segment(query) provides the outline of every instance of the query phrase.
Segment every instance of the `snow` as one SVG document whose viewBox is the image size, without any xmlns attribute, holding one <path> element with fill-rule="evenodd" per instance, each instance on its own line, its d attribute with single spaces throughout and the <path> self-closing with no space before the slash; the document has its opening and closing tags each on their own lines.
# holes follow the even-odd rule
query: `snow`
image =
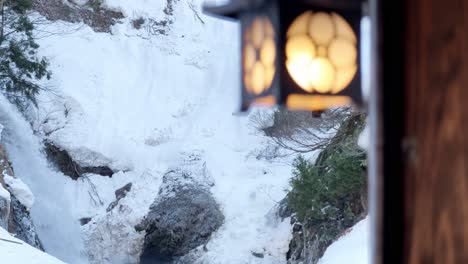
<svg viewBox="0 0 468 264">
<path fill-rule="evenodd" d="M 221 206 L 225 219 L 223 226 L 215 233 L 198 259 L 198 263 L 236 263 L 269 264 L 284 263 L 291 234 L 289 219 L 281 221 L 275 214 L 274 208 L 285 195 L 291 173 L 291 156 L 274 162 L 256 158 L 253 152 L 267 147 L 266 138 L 252 128 L 248 115 L 237 115 L 239 103 L 239 25 L 205 16 L 200 9 L 202 0 L 173 1 L 174 17 L 163 12 L 167 1 L 133 0 L 105 0 L 104 4 L 113 9 L 120 10 L 128 17 L 112 28 L 112 34 L 97 33 L 87 26 L 59 22 L 43 25 L 43 32 L 62 32 L 40 39 L 41 54 L 49 57 L 53 80 L 44 84 L 52 91 L 40 95 L 38 111 L 31 116 L 34 132 L 30 129 L 29 123 L 0 95 L 0 120 L 5 126 L 4 142 L 17 176 L 29 186 L 37 198 L 31 213 L 41 239 L 47 252 L 69 263 L 137 263 L 144 235 L 135 231 L 134 227 L 146 215 L 151 204 L 157 196 L 163 175 L 189 155 L 196 154 L 206 163 L 206 168 L 214 179 L 213 195 Z M 48 165 L 41 147 L 43 137 L 64 148 L 76 159 L 87 165 L 107 165 L 118 171 L 112 178 L 89 174 L 75 182 Z M 166 35 L 152 35 L 147 26 L 138 31 L 131 26 L 131 20 L 140 16 L 157 21 L 164 19 L 172 20 Z M 115 200 L 114 191 L 132 181 L 132 189 L 111 212 L 106 212 L 107 205 Z M 79 218 L 93 217 L 88 224 L 80 227 Z M 254 257 L 251 253 L 263 253 L 265 258 Z"/>
<path fill-rule="evenodd" d="M 349 233 L 345 235 L 328 247 L 323 256 L 319 262 L 319 264 L 365 264 L 370 263 L 369 246 L 368 242 L 369 238 L 369 217 L 368 217 L 356 224 Z"/>
<path fill-rule="evenodd" d="M 31 190 L 30 189 L 22 180 L 9 175 L 7 173 L 3 173 L 3 178 L 7 186 L 11 193 L 12 194 L 16 197 L 21 204 L 22 204 L 29 210 L 31 209 L 34 203 L 35 198 Z"/>
<path fill-rule="evenodd" d="M 82 201 L 85 197 L 89 197 L 89 187 L 81 193 L 79 189 L 72 180 L 50 167 L 42 151 L 41 139 L 37 137 L 31 129 L 30 125 L 18 111 L 15 106 L 11 105 L 5 97 L 0 94 L 0 119 L 4 127 L 2 143 L 9 155 L 10 162 L 15 171 L 15 176 L 29 186 L 36 199 L 34 204 L 30 211 L 39 236 L 47 252 L 67 262 L 78 263 L 86 263 L 82 260 L 82 240 L 78 222 L 73 210 L 80 206 L 76 201 Z"/>
<path fill-rule="evenodd" d="M 7 231 L 0 227 L 0 254 L 2 263 L 27 264 L 59 264 L 63 263 L 63 262 L 27 244 L 22 241 L 11 236 Z"/>
<path fill-rule="evenodd" d="M 0 184 L 0 197 L 6 200 L 8 204 L 10 203 L 11 199 L 10 193 Z"/>
<path fill-rule="evenodd" d="M 370 133 L 370 131 L 369 122 L 366 122 L 366 126 L 365 127 L 359 136 L 358 140 L 358 144 L 362 149 L 367 150 L 369 149 Z"/>
<path fill-rule="evenodd" d="M 96 33 L 86 26 L 82 26 L 66 35 L 51 36 L 40 40 L 43 55 L 49 57 L 53 77 L 49 84 L 59 96 L 43 94 L 38 115 L 39 120 L 50 119 L 44 127 L 40 121 L 35 124 L 43 133 L 47 132 L 49 139 L 73 153 L 82 148 L 103 155 L 111 166 L 123 170 L 111 178 L 95 177 L 91 180 L 103 202 L 93 206 L 86 197 L 76 199 L 71 210 L 74 217 L 93 217 L 90 223 L 82 227 L 84 243 L 93 263 L 136 263 L 144 234 L 137 233 L 133 228 L 146 214 L 150 205 L 157 196 L 162 176 L 168 169 L 179 164 L 187 155 L 199 152 L 215 182 L 212 192 L 220 204 L 225 215 L 225 223 L 206 246 L 209 252 L 200 256 L 201 263 L 284 263 L 290 236 L 289 220 L 280 221 L 274 214 L 274 206 L 284 197 L 291 171 L 289 160 L 279 164 L 257 159 L 249 154 L 254 150 L 265 147 L 265 138 L 249 126 L 249 116 L 235 114 L 239 106 L 238 79 L 239 57 L 238 24 L 225 22 L 203 15 L 200 10 L 202 1 L 173 1 L 174 17 L 167 18 L 163 10 L 166 2 L 107 0 L 105 4 L 130 16 L 124 23 L 113 26 L 113 34 Z M 139 32 L 130 26 L 130 19 L 143 15 L 154 19 L 174 19 L 167 35 L 150 35 L 143 26 Z M 113 191 L 129 182 L 133 183 L 132 189 L 112 212 L 105 212 L 105 208 L 113 199 Z M 66 23 L 48 25 L 50 32 L 65 27 Z M 89 185 L 79 182 L 79 193 L 85 193 Z M 264 259 L 254 257 L 251 252 L 265 253 Z M 49 252 L 60 255 L 59 248 Z M 47 240 L 55 240 L 51 235 L 45 235 Z"/>
<path fill-rule="evenodd" d="M 104 3 L 105 6 L 111 9 L 119 10 L 119 11 L 123 12 L 126 17 L 133 17 L 135 18 L 140 16 L 143 17 L 153 17 L 157 20 L 162 19 L 164 16 L 165 1 L 159 1 L 161 2 L 156 4 L 154 0 L 135 0 L 131 1 L 125 0 L 105 0 Z M 194 0 L 187 0 L 190 1 Z"/>
</svg>

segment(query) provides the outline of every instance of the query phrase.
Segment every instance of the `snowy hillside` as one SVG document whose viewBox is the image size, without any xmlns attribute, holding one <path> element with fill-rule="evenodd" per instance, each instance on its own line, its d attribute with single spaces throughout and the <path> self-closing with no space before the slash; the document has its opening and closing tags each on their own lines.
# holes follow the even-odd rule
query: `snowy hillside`
<svg viewBox="0 0 468 264">
<path fill-rule="evenodd" d="M 28 160 L 16 144 L 7 144 L 15 168 L 36 195 L 37 201 L 32 213 L 45 249 L 52 254 L 68 262 L 76 263 L 85 262 L 88 253 L 94 263 L 136 263 L 144 234 L 136 233 L 134 227 L 146 215 L 150 205 L 156 197 L 162 176 L 168 168 L 175 166 L 192 153 L 200 155 L 214 179 L 213 194 L 221 206 L 225 217 L 225 223 L 206 246 L 208 252 L 199 258 L 202 263 L 237 263 L 244 261 L 263 263 L 283 263 L 290 231 L 289 221 L 280 222 L 273 216 L 272 209 L 276 202 L 284 197 L 290 173 L 290 166 L 259 161 L 249 153 L 262 146 L 263 138 L 248 126 L 248 117 L 235 114 L 238 104 L 237 76 L 238 54 L 237 25 L 213 19 L 202 14 L 200 9 L 201 1 L 173 1 L 173 23 L 167 30 L 167 34 L 152 34 L 144 27 L 139 30 L 132 27 L 132 20 L 140 17 L 157 20 L 169 16 L 164 13 L 165 1 L 151 3 L 142 0 L 133 2 L 109 0 L 105 2 L 106 6 L 122 11 L 128 17 L 112 28 L 112 34 L 94 32 L 89 26 L 60 22 L 46 25 L 44 30 L 61 33 L 40 40 L 43 55 L 49 57 L 53 78 L 48 84 L 54 92 L 42 94 L 34 126 L 44 137 L 66 149 L 84 163 L 103 163 L 119 171 L 112 178 L 90 175 L 75 182 L 62 175 L 50 179 L 51 172 L 39 154 Z M 114 199 L 113 192 L 129 182 L 133 183 L 132 191 L 120 203 L 122 210 L 106 212 L 106 208 Z M 37 165 L 38 175 L 26 176 L 31 164 Z M 80 228 L 79 218 L 92 217 L 92 222 Z M 262 259 L 252 256 L 252 252 L 260 252 L 266 256 Z M 61 205 L 56 207 L 50 200 L 60 200 Z M 75 246 L 63 248 L 66 244 Z"/>
<path fill-rule="evenodd" d="M 345 263 L 350 264 L 361 264 L 370 263 L 369 259 L 370 259 L 368 244 L 369 234 L 369 218 L 366 218 L 358 223 L 352 228 L 350 232 L 346 234 L 328 248 L 319 263 L 320 264 L 341 264 Z"/>
<path fill-rule="evenodd" d="M 134 229 L 148 213 L 150 206 L 158 195 L 165 173 L 194 155 L 201 160 L 213 182 L 210 188 L 224 215 L 224 222 L 207 243 L 194 252 L 194 263 L 224 264 L 253 263 L 275 264 L 284 263 L 291 232 L 289 219 L 281 220 L 275 214 L 274 206 L 285 196 L 291 174 L 290 157 L 275 163 L 256 158 L 255 152 L 264 148 L 266 139 L 249 124 L 249 116 L 237 113 L 239 98 L 238 86 L 239 52 L 238 25 L 205 16 L 201 10 L 202 0 L 169 0 L 165 1 L 133 0 L 104 0 L 103 7 L 120 12 L 126 17 L 111 27 L 111 33 L 96 32 L 87 24 L 58 21 L 40 26 L 40 32 L 52 33 L 39 40 L 41 54 L 49 58 L 53 78 L 44 84 L 51 90 L 40 94 L 38 110 L 31 114 L 32 127 L 4 97 L 0 95 L 0 121 L 5 127 L 4 143 L 17 176 L 29 186 L 36 199 L 31 213 L 46 252 L 68 263 L 138 263 L 145 234 Z M 67 151 L 74 159 L 87 166 L 107 166 L 115 172 L 111 178 L 95 174 L 87 174 L 75 181 L 59 172 L 48 163 L 41 144 L 44 139 Z M 131 182 L 131 190 L 116 201 L 115 191 Z M 38 263 L 60 263 L 54 260 L 44 260 L 37 258 Z M 0 241 L 0 258 L 3 262 L 3 242 Z M 140 28 L 135 28 L 135 21 L 144 21 Z M 109 205 L 114 202 L 119 206 L 109 209 Z M 0 237 L 7 234 L 0 228 Z M 163 28 L 159 27 L 161 21 L 166 21 Z"/>
<path fill-rule="evenodd" d="M 63 262 L 37 249 L 32 247 L 20 240 L 13 237 L 6 231 L 0 227 L 0 254 L 2 263 L 29 264 L 59 264 Z"/>
</svg>

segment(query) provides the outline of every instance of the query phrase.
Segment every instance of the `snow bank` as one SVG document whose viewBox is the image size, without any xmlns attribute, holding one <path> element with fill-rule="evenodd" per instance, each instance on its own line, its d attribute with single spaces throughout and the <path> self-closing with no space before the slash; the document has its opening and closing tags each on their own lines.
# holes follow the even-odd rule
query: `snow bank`
<svg viewBox="0 0 468 264">
<path fill-rule="evenodd" d="M 11 201 L 10 193 L 0 184 L 0 197 L 4 198 L 8 203 Z"/>
<path fill-rule="evenodd" d="M 320 264 L 366 264 L 370 263 L 369 248 L 369 216 L 355 225 L 349 233 L 345 235 L 328 247 L 319 263 Z"/>
<path fill-rule="evenodd" d="M 34 203 L 35 198 L 32 192 L 28 186 L 21 180 L 4 173 L 3 175 L 5 183 L 7 184 L 10 191 L 20 202 L 22 204 L 29 210 L 31 209 Z"/>
<path fill-rule="evenodd" d="M 0 258 L 2 263 L 9 264 L 62 264 L 62 262 L 55 258 L 27 244 L 22 241 L 11 236 L 7 231 L 0 227 Z"/>
</svg>

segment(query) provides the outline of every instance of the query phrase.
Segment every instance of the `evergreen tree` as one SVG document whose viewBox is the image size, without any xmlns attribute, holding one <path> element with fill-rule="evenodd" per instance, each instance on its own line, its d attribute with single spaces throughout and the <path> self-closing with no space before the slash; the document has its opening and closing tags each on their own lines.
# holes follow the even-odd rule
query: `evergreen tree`
<svg viewBox="0 0 468 264">
<path fill-rule="evenodd" d="M 41 86 L 34 81 L 44 78 L 50 79 L 50 73 L 47 68 L 49 63 L 45 58 L 38 56 L 38 50 L 39 46 L 35 41 L 33 32 L 34 28 L 34 24 L 28 15 L 32 5 L 32 0 L 0 0 L 0 91 L 6 95 L 8 99 L 20 107 L 25 107 L 29 101 L 36 105 L 35 95 L 41 90 Z"/>
</svg>

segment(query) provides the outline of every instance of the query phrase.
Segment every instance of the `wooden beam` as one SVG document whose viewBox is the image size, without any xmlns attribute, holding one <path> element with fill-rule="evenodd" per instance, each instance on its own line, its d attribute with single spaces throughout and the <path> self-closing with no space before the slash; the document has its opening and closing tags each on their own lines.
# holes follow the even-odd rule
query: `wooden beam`
<svg viewBox="0 0 468 264">
<path fill-rule="evenodd" d="M 468 263 L 468 136 L 468 51 L 468 3 L 463 0 L 414 0 L 407 2 L 405 7 L 407 23 L 405 43 L 406 47 L 405 68 L 407 72 L 405 83 L 405 130 L 404 136 L 408 146 L 404 175 L 405 195 L 404 211 L 405 215 L 404 251 L 404 263 L 442 263 L 446 264 L 457 263 Z"/>
<path fill-rule="evenodd" d="M 370 10 L 373 21 L 373 89 L 370 105 L 371 134 L 372 140 L 369 165 L 371 192 L 370 196 L 374 238 L 373 263 L 437 264 L 468 263 L 468 139 L 465 135 L 468 131 L 468 0 L 414 0 L 410 1 L 396 0 L 370 0 Z"/>
</svg>

